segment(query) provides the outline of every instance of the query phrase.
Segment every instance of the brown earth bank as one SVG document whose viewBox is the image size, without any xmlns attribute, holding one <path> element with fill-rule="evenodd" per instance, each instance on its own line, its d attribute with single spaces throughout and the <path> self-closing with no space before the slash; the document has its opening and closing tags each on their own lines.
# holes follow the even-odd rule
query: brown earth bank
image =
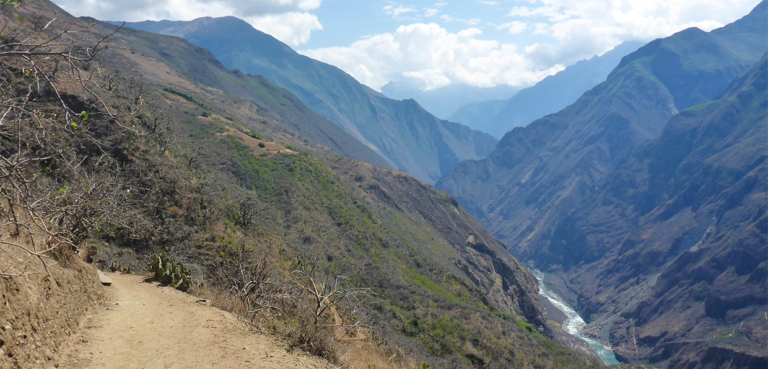
<svg viewBox="0 0 768 369">
<path fill-rule="evenodd" d="M 59 265 L 48 266 L 49 275 L 41 265 L 37 265 L 27 256 L 9 249 L 0 249 L 0 272 L 18 276 L 5 276 L 0 278 L 0 368 L 51 368 L 60 351 L 63 343 L 69 335 L 76 331 L 82 319 L 88 312 L 92 311 L 103 298 L 96 271 L 78 260 L 69 261 L 66 268 Z M 23 270 L 12 270 L 10 261 L 24 261 L 15 265 L 27 265 Z"/>
<path fill-rule="evenodd" d="M 233 315 L 209 306 L 206 301 L 174 289 L 146 282 L 144 277 L 115 273 L 107 275 L 113 280 L 112 286 L 107 288 L 107 304 L 88 315 L 81 325 L 79 332 L 68 339 L 57 362 L 58 368 L 235 368 L 333 368 L 331 364 L 320 358 L 298 353 L 289 353 L 272 338 L 251 332 L 246 325 Z"/>
</svg>

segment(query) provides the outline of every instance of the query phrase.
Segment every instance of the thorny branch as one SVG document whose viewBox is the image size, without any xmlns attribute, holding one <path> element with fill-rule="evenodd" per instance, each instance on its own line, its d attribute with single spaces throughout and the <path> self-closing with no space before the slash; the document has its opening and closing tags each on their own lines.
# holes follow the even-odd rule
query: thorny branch
<svg viewBox="0 0 768 369">
<path fill-rule="evenodd" d="M 101 223 L 121 224 L 131 192 L 114 174 L 119 165 L 108 154 L 108 137 L 125 133 L 137 137 L 145 134 L 144 129 L 157 130 L 162 116 L 147 111 L 142 94 L 143 88 L 134 84 L 119 91 L 115 86 L 124 86 L 118 75 L 105 72 L 99 66 L 97 58 L 104 44 L 122 27 L 90 44 L 75 36 L 89 33 L 93 25 L 82 25 L 78 20 L 63 26 L 58 19 L 51 19 L 42 26 L 32 29 L 22 23 L 7 25 L 0 30 L 0 252 L 8 253 L 5 248 L 15 248 L 38 260 L 47 272 L 52 252 L 59 250 L 73 250 Z M 28 272 L 28 265 L 11 265 L 22 271 L 8 272 L 0 264 L 0 277 L 18 276 Z M 15 3 L 3 0 L 0 4 L 3 8 Z"/>
</svg>

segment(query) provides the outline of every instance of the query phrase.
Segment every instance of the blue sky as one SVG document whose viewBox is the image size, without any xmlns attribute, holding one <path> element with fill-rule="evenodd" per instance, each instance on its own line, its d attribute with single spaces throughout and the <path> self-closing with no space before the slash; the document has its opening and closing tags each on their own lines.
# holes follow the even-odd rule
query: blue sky
<svg viewBox="0 0 768 369">
<path fill-rule="evenodd" d="M 406 83 L 424 90 L 431 90 L 455 84 L 489 87 L 501 85 L 527 87 L 579 60 L 602 54 L 623 42 L 632 40 L 649 41 L 695 26 L 707 31 L 727 24 L 747 14 L 760 0 L 425 0 L 401 1 L 379 0 L 52 0 L 77 16 L 87 15 L 104 20 L 190 20 L 204 16 L 236 16 L 249 22 L 256 28 L 272 35 L 308 56 L 337 66 L 376 90 L 392 81 Z"/>
<path fill-rule="evenodd" d="M 300 49 L 311 49 L 344 45 L 348 45 L 363 37 L 390 32 L 405 24 L 434 22 L 440 24 L 450 32 L 456 33 L 468 27 L 467 21 L 474 20 L 479 22 L 473 26 L 483 29 L 485 38 L 517 43 L 524 43 L 534 41 L 545 42 L 546 38 L 532 35 L 510 34 L 505 30 L 499 30 L 486 24 L 492 22 L 500 25 L 508 22 L 501 6 L 490 6 L 475 0 L 455 1 L 442 6 L 435 6 L 436 1 L 415 1 L 404 3 L 377 0 L 369 1 L 324 0 L 321 7 L 314 12 L 322 22 L 323 30 L 313 34 L 308 43 L 301 45 Z M 396 15 L 387 13 L 386 6 L 394 6 L 389 11 L 399 8 L 414 10 Z M 441 11 L 430 17 L 425 15 L 426 9 L 435 9 Z M 452 17 L 451 22 L 440 18 L 445 15 Z"/>
</svg>

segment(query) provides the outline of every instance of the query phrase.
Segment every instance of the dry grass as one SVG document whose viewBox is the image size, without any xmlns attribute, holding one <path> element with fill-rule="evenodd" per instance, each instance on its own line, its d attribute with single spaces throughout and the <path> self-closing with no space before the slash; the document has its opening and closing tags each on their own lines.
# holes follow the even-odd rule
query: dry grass
<svg viewBox="0 0 768 369">
<path fill-rule="evenodd" d="M 365 341 L 349 343 L 340 345 L 339 350 L 340 351 L 339 360 L 341 364 L 341 368 L 348 369 L 408 369 L 419 368 L 420 364 L 411 358 L 405 357 L 402 353 L 390 354 L 383 346 L 377 345 L 369 339 Z"/>
</svg>

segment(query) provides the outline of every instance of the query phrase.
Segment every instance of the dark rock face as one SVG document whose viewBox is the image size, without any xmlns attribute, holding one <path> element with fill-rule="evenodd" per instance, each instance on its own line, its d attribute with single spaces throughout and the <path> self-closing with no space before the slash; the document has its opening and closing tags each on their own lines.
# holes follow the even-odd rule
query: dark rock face
<svg viewBox="0 0 768 369">
<path fill-rule="evenodd" d="M 767 32 L 768 3 L 762 3 L 746 17 L 729 26 L 709 33 L 693 29 L 651 43 L 624 58 L 605 83 L 584 94 L 573 106 L 508 133 L 487 160 L 462 163 L 436 185 L 450 193 L 506 244 L 514 255 L 547 271 L 557 292 L 578 308 L 590 325 L 587 332 L 611 341 L 622 361 L 635 363 L 650 362 L 661 367 L 737 367 L 759 363 L 767 356 L 768 332 L 765 325 L 767 232 L 768 131 L 766 127 L 768 103 L 764 36 Z"/>
<path fill-rule="evenodd" d="M 602 204 L 583 208 L 580 226 L 587 231 L 590 244 L 602 244 L 625 237 L 619 251 L 594 264 L 605 267 L 571 272 L 577 283 L 597 284 L 602 287 L 601 293 L 582 294 L 580 301 L 591 313 L 594 321 L 607 323 L 611 339 L 621 343 L 617 350 L 630 361 L 650 360 L 664 366 L 674 367 L 686 360 L 693 360 L 684 350 L 675 348 L 681 341 L 697 341 L 696 353 L 705 349 L 712 356 L 710 348 L 728 345 L 741 357 L 766 358 L 764 348 L 768 341 L 768 331 L 765 327 L 765 306 L 768 300 L 765 288 L 768 249 L 766 183 L 768 172 L 766 109 L 768 105 L 768 58 L 764 57 L 761 61 L 734 82 L 717 101 L 685 111 L 670 120 L 661 137 L 636 152 L 619 167 L 604 191 L 595 202 Z M 624 220 L 628 226 L 613 237 L 597 234 L 595 226 L 606 213 Z M 622 291 L 631 290 L 634 284 L 643 280 L 652 282 L 639 301 L 622 302 L 619 297 Z M 633 173 L 635 179 L 629 187 L 622 185 Z M 714 365 L 699 356 L 697 365 Z"/>
</svg>

